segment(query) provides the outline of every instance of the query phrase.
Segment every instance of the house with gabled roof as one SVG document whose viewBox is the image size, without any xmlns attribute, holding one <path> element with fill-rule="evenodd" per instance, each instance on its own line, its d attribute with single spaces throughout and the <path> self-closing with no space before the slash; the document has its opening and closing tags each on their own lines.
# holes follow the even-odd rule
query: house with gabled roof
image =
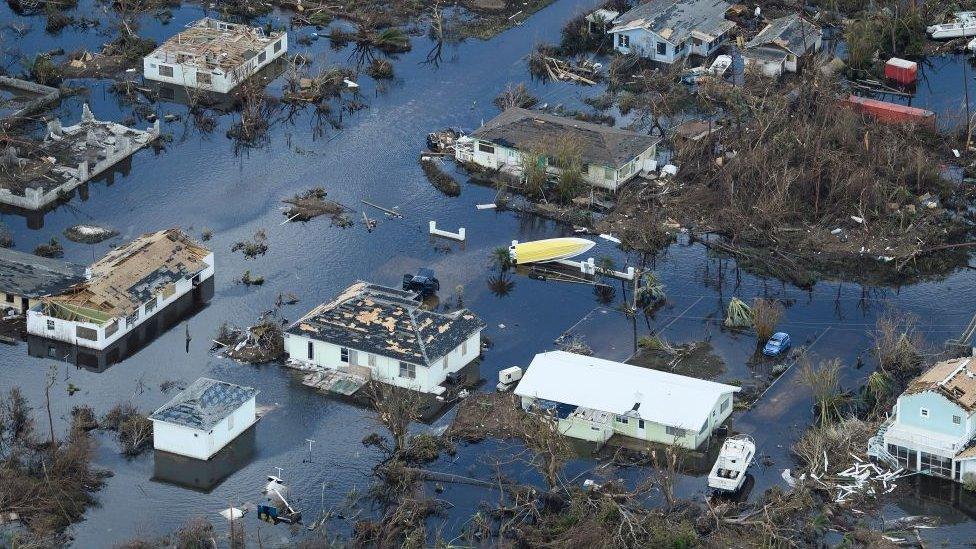
<svg viewBox="0 0 976 549">
<path fill-rule="evenodd" d="M 153 424 L 153 440 L 155 449 L 196 459 L 208 460 L 256 422 L 256 389 L 207 378 L 200 378 L 150 415 L 149 419 Z"/>
<path fill-rule="evenodd" d="M 725 17 L 732 5 L 722 0 L 651 0 L 636 6 L 618 17 L 609 32 L 613 35 L 615 51 L 626 54 L 632 53 L 659 63 L 671 64 L 693 54 L 708 57 L 727 41 L 736 25 Z"/>
<path fill-rule="evenodd" d="M 493 170 L 498 170 L 519 177 L 524 173 L 524 162 L 529 159 L 546 163 L 546 172 L 557 176 L 560 170 L 550 159 L 562 140 L 577 149 L 580 157 L 582 178 L 590 185 L 614 191 L 641 172 L 653 169 L 656 164 L 656 148 L 660 138 L 620 128 L 592 123 L 515 107 L 507 109 L 468 136 L 469 146 L 456 148 L 456 156 L 460 162 L 471 162 Z"/>
<path fill-rule="evenodd" d="M 447 379 L 480 356 L 482 331 L 487 324 L 470 311 L 464 308 L 447 314 L 424 309 L 417 293 L 359 281 L 344 290 L 332 300 L 313 309 L 289 327 L 284 334 L 285 349 L 290 359 L 309 367 L 333 370 L 427 393 L 440 394 Z"/>
<path fill-rule="evenodd" d="M 869 454 L 910 470 L 960 481 L 968 475 L 976 475 L 976 357 L 965 357 L 938 362 L 912 381 L 897 401 L 890 419 L 883 424 L 876 437 L 872 438 L 869 448 Z"/>
<path fill-rule="evenodd" d="M 800 59 L 819 51 L 822 45 L 823 31 L 817 26 L 797 14 L 792 14 L 771 21 L 752 39 L 747 43 L 742 53 L 745 65 L 758 67 L 764 75 L 775 78 L 786 72 L 797 72 Z"/>
</svg>

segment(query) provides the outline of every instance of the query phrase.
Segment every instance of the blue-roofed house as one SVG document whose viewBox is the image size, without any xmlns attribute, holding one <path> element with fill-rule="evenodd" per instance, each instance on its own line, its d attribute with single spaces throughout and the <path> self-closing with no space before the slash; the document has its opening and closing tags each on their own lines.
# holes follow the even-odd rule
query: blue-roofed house
<svg viewBox="0 0 976 549">
<path fill-rule="evenodd" d="M 256 422 L 256 389 L 207 378 L 199 378 L 182 392 L 154 412 L 149 418 L 153 423 L 154 449 L 203 460 L 210 458 Z"/>
</svg>

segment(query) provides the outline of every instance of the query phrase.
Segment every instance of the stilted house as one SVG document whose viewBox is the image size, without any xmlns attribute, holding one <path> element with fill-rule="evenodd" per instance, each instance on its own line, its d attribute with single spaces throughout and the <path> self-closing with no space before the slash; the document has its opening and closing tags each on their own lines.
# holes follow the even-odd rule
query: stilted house
<svg viewBox="0 0 976 549">
<path fill-rule="evenodd" d="M 897 401 L 890 419 L 884 423 L 869 445 L 869 454 L 910 470 L 960 481 L 971 475 L 976 479 L 976 357 L 966 357 L 939 362 L 912 381 Z"/>
<path fill-rule="evenodd" d="M 660 63 L 671 64 L 693 54 L 708 57 L 727 41 L 736 24 L 726 19 L 726 14 L 732 5 L 722 0 L 651 0 L 635 7 L 618 17 L 609 32 L 614 36 L 614 50 L 624 54 L 633 54 Z"/>
<path fill-rule="evenodd" d="M 359 281 L 347 288 L 332 300 L 313 309 L 286 330 L 284 343 L 289 358 L 311 367 L 333 370 L 427 393 L 438 394 L 444 392 L 443 384 L 451 382 L 456 373 L 481 355 L 481 333 L 486 324 L 470 310 L 463 309 L 450 313 L 440 313 L 424 309 L 418 300 L 419 294 Z"/>
<path fill-rule="evenodd" d="M 222 21 L 208 17 L 186 25 L 186 29 L 168 40 L 144 58 L 144 78 L 219 93 L 227 93 L 264 67 L 288 52 L 287 32 L 273 32 L 267 36 L 261 28 Z"/>
<path fill-rule="evenodd" d="M 211 288 L 214 271 L 214 254 L 194 241 L 180 229 L 174 228 L 143 235 L 109 253 L 91 266 L 89 279 L 42 299 L 27 312 L 27 329 L 30 334 L 101 351 L 145 323 L 152 323 L 170 307 L 184 300 L 203 301 L 208 297 L 202 286 L 207 283 Z"/>
<path fill-rule="evenodd" d="M 487 168 L 496 169 L 513 177 L 521 178 L 524 174 L 524 166 L 527 161 L 544 163 L 547 172 L 555 176 L 560 172 L 553 158 L 559 148 L 578 151 L 581 175 L 592 186 L 614 191 L 644 170 L 652 170 L 656 165 L 656 147 L 660 138 L 635 132 L 519 108 L 509 108 L 471 134 L 469 146 L 456 148 L 458 161 L 469 161 Z"/>
<path fill-rule="evenodd" d="M 786 72 L 797 72 L 800 61 L 805 57 L 815 54 L 822 46 L 823 33 L 820 28 L 797 14 L 792 14 L 771 21 L 752 39 L 747 43 L 742 54 L 746 66 L 757 66 L 764 75 L 775 78 Z"/>
<path fill-rule="evenodd" d="M 60 293 L 70 287 L 86 280 L 86 267 L 51 258 L 46 258 L 0 247 L 0 292 L 5 296 L 0 308 L 12 309 L 22 314 L 42 297 Z"/>
<path fill-rule="evenodd" d="M 643 441 L 677 445 L 691 450 L 700 447 L 733 411 L 733 395 L 741 389 L 733 386 L 563 351 L 553 351 L 536 355 L 515 390 L 525 410 L 550 414 L 558 423 L 559 431 L 567 436 L 594 442 L 604 442 L 614 435 L 622 435 Z"/>
<path fill-rule="evenodd" d="M 208 460 L 256 422 L 256 389 L 207 378 L 200 378 L 148 417 L 153 422 L 153 441 L 155 449 L 200 460 Z"/>
</svg>

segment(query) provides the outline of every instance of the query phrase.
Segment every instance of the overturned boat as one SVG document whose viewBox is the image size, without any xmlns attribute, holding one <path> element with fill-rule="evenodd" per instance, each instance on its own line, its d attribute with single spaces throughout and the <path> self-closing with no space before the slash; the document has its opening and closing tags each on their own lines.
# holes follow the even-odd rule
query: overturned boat
<svg viewBox="0 0 976 549">
<path fill-rule="evenodd" d="M 749 435 L 741 434 L 726 439 L 722 447 L 718 457 L 708 477 L 708 486 L 716 491 L 729 493 L 736 492 L 741 488 L 745 481 L 747 468 L 751 463 L 755 454 L 755 442 Z"/>
<path fill-rule="evenodd" d="M 591 249 L 596 243 L 586 239 L 573 237 L 564 237 L 532 241 L 523 243 L 513 242 L 509 249 L 512 261 L 516 264 L 541 263 L 571 258 L 584 253 Z"/>
<path fill-rule="evenodd" d="M 956 12 L 953 19 L 946 23 L 938 24 L 929 26 L 926 30 L 932 39 L 947 39 L 976 36 L 976 12 L 971 11 L 965 12 Z"/>
</svg>

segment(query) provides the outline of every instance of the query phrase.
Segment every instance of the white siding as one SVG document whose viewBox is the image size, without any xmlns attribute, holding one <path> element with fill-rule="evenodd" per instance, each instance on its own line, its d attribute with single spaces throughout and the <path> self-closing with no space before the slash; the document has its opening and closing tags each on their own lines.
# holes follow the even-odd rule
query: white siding
<svg viewBox="0 0 976 549">
<path fill-rule="evenodd" d="M 230 415 L 219 422 L 207 432 L 157 420 L 153 420 L 153 440 L 155 449 L 203 460 L 207 460 L 256 422 L 255 398 L 253 396 Z"/>
<path fill-rule="evenodd" d="M 186 87 L 203 89 L 221 93 L 229 93 L 233 88 L 258 71 L 286 53 L 288 48 L 287 32 L 276 40 L 270 40 L 263 51 L 266 56 L 262 63 L 257 60 L 261 52 L 256 52 L 254 56 L 230 72 L 225 72 L 221 69 L 203 70 L 211 73 L 211 84 L 198 82 L 197 77 L 198 70 L 195 66 L 166 63 L 151 55 L 144 58 L 144 75 L 146 79 L 175 84 Z M 164 76 L 160 74 L 160 65 L 171 68 L 173 72 L 172 76 Z M 274 50 L 274 44 L 280 41 L 282 46 L 276 53 Z"/>
</svg>

